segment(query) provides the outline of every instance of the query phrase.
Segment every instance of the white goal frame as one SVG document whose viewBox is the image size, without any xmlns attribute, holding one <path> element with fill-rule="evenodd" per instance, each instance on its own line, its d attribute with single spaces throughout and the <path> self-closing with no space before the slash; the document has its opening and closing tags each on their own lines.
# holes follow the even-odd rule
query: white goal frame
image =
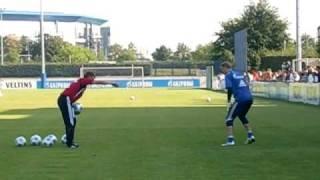
<svg viewBox="0 0 320 180">
<path fill-rule="evenodd" d="M 80 69 L 80 76 L 81 78 L 84 77 L 84 71 L 87 70 L 131 70 L 131 75 L 127 76 L 103 76 L 112 79 L 112 78 L 119 79 L 124 78 L 128 78 L 128 79 L 130 82 L 134 80 L 136 81 L 140 81 L 134 79 L 135 77 L 135 73 L 134 73 L 136 69 L 141 70 L 141 75 L 142 87 L 143 89 L 145 85 L 144 68 L 145 67 L 139 66 L 135 66 L 131 65 L 133 66 L 122 66 L 116 67 L 118 66 L 108 67 L 86 67 L 82 66 Z"/>
</svg>

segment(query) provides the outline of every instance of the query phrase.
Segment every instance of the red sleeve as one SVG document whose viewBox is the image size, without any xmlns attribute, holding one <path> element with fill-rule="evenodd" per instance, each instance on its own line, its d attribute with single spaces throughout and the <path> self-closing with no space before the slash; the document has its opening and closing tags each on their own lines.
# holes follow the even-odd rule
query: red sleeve
<svg viewBox="0 0 320 180">
<path fill-rule="evenodd" d="M 93 84 L 94 80 L 89 78 L 84 78 L 80 80 L 80 84 L 84 86 L 88 85 Z"/>
</svg>

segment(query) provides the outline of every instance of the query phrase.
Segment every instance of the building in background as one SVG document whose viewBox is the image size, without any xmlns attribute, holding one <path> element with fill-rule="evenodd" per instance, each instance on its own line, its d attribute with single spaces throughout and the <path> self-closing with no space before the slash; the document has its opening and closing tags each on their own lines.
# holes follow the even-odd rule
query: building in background
<svg viewBox="0 0 320 180">
<path fill-rule="evenodd" d="M 107 58 L 110 53 L 110 40 L 111 34 L 110 27 L 101 27 L 100 31 L 101 37 L 101 51 L 106 58 Z"/>
<path fill-rule="evenodd" d="M 80 15 L 69 14 L 53 12 L 44 12 L 44 17 L 45 25 L 44 30 L 46 34 L 63 37 L 62 38 L 66 41 L 72 44 L 77 45 L 84 47 L 89 48 L 94 51 L 97 55 L 100 53 L 104 56 L 106 61 L 109 54 L 110 40 L 110 27 L 104 27 L 108 20 L 104 19 Z M 37 37 L 39 33 L 40 12 L 20 11 L 8 11 L 6 10 L 2 12 L 3 17 L 3 21 L 1 28 L 3 35 L 14 34 L 18 36 L 27 36 L 33 39 Z"/>
</svg>

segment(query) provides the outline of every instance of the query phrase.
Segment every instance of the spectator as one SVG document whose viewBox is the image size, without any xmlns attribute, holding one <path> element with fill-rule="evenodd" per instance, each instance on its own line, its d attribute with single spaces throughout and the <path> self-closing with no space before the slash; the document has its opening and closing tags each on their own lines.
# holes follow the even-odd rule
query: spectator
<svg viewBox="0 0 320 180">
<path fill-rule="evenodd" d="M 273 71 L 269 68 L 265 71 L 261 71 L 251 70 L 251 73 L 254 81 L 270 81 L 289 82 L 289 83 L 296 82 L 320 83 L 320 66 L 315 67 L 309 66 L 305 67 L 303 71 L 299 72 L 294 71 L 291 67 L 290 62 L 286 62 L 282 64 L 282 66 L 283 70 L 279 70 L 276 72 L 271 72 Z"/>
<path fill-rule="evenodd" d="M 284 82 L 287 82 L 289 79 L 288 73 L 285 71 L 282 73 L 282 80 L 280 81 Z"/>
<path fill-rule="evenodd" d="M 291 83 L 295 82 L 294 74 L 292 70 L 291 69 L 288 73 L 286 80 L 287 82 Z"/>
<path fill-rule="evenodd" d="M 252 69 L 251 71 L 252 77 L 253 75 L 252 80 L 255 81 L 259 81 L 260 80 L 259 73 L 254 69 Z"/>
<path fill-rule="evenodd" d="M 277 81 L 278 77 L 279 77 L 279 73 L 278 72 L 274 72 L 272 75 L 272 81 Z"/>
<path fill-rule="evenodd" d="M 274 80 L 277 81 L 281 81 L 282 80 L 283 72 L 280 70 L 274 74 Z"/>
<path fill-rule="evenodd" d="M 262 73 L 263 75 L 262 74 L 262 79 L 265 81 L 271 81 L 272 79 L 273 74 L 271 69 L 269 67 L 266 72 Z"/>
<path fill-rule="evenodd" d="M 293 73 L 294 78 L 294 82 L 299 82 L 301 78 L 300 77 L 299 73 L 295 71 Z"/>
<path fill-rule="evenodd" d="M 314 71 L 313 74 L 313 81 L 314 83 L 318 83 L 319 81 L 318 76 L 318 72 Z"/>
<path fill-rule="evenodd" d="M 307 76 L 307 72 L 301 72 L 300 75 L 301 79 L 300 77 L 300 82 L 307 82 L 308 77 Z"/>
<path fill-rule="evenodd" d="M 316 69 L 317 82 L 320 82 L 320 66 L 317 66 Z"/>
<path fill-rule="evenodd" d="M 307 82 L 310 83 L 314 83 L 314 74 L 313 70 L 311 66 L 308 66 L 307 78 Z"/>
<path fill-rule="evenodd" d="M 253 74 L 250 72 L 246 72 L 248 73 L 245 73 L 246 78 L 247 76 L 248 82 L 250 82 L 254 80 L 253 78 Z"/>
</svg>

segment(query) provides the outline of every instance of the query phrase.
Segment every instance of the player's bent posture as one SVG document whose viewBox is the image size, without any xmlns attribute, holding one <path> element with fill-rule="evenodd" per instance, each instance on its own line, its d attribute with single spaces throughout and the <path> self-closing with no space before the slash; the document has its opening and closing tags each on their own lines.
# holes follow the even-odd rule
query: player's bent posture
<svg viewBox="0 0 320 180">
<path fill-rule="evenodd" d="M 233 122 L 236 117 L 240 119 L 243 125 L 247 132 L 247 137 L 246 144 L 251 144 L 255 142 L 255 138 L 254 136 L 248 120 L 246 116 L 251 107 L 253 103 L 253 98 L 251 93 L 249 87 L 248 83 L 243 73 L 235 72 L 237 71 L 232 70 L 232 66 L 229 62 L 225 62 L 221 64 L 221 69 L 224 74 L 226 74 L 225 79 L 225 84 L 228 94 L 228 112 L 225 120 L 227 129 L 227 136 L 228 134 L 227 142 L 221 146 L 230 146 L 235 145 L 235 142 L 233 132 Z M 233 103 L 231 100 L 233 95 L 235 101 Z"/>
<path fill-rule="evenodd" d="M 118 85 L 114 83 L 105 81 L 99 81 L 95 80 L 95 74 L 91 72 L 87 72 L 84 76 L 84 78 L 81 78 L 74 82 L 67 88 L 62 92 L 58 99 L 58 105 L 63 117 L 67 139 L 67 147 L 72 148 L 78 148 L 79 146 L 80 145 L 74 143 L 74 138 L 75 128 L 77 123 L 77 119 L 75 115 L 74 111 L 72 107 L 75 102 L 79 99 L 81 98 L 87 87 L 87 85 L 94 84 L 109 84 L 115 87 L 118 87 Z"/>
</svg>

